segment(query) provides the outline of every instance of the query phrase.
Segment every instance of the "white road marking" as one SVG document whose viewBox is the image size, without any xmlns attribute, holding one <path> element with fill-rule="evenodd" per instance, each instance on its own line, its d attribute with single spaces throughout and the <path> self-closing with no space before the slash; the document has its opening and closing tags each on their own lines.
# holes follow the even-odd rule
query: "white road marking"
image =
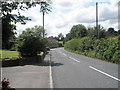
<svg viewBox="0 0 120 90">
<path fill-rule="evenodd" d="M 88 67 L 94 70 L 103 74 L 109 77 L 118 81 L 120 81 L 120 79 L 117 78 L 109 74 L 102 71 L 91 66 Z"/>
<path fill-rule="evenodd" d="M 49 78 L 50 78 L 50 87 L 51 89 L 53 88 L 52 67 L 51 67 L 51 56 L 50 56 L 50 58 L 49 58 L 49 69 L 50 69 L 50 72 L 49 72 Z M 51 54 L 50 54 L 51 55 Z"/>
<path fill-rule="evenodd" d="M 64 53 L 63 54 L 64 56 L 68 56 Z"/>
<path fill-rule="evenodd" d="M 36 73 L 41 73 L 39 72 L 20 72 L 23 73 L 33 73 L 31 74 Z"/>
<path fill-rule="evenodd" d="M 56 49 L 52 49 L 50 50 L 54 50 Z"/>
<path fill-rule="evenodd" d="M 80 63 L 81 62 L 71 57 L 68 57 L 71 59 L 75 61 Z"/>
</svg>

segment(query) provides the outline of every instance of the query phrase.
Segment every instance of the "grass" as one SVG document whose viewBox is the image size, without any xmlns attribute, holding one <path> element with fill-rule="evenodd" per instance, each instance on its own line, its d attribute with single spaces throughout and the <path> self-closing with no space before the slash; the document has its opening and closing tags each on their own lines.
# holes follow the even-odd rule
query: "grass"
<svg viewBox="0 0 120 90">
<path fill-rule="evenodd" d="M 19 58 L 19 52 L 18 51 L 14 51 L 4 50 L 0 50 L 0 55 L 2 59 L 8 59 Z M 42 56 L 44 53 L 45 52 L 42 52 L 39 54 L 38 55 Z"/>
<path fill-rule="evenodd" d="M 8 59 L 14 58 L 18 58 L 19 56 L 19 52 L 15 51 L 2 50 L 0 50 L 2 60 L 3 59 L 5 59 L 10 58 Z"/>
<path fill-rule="evenodd" d="M 58 43 L 63 44 L 63 41 L 58 41 Z"/>
</svg>

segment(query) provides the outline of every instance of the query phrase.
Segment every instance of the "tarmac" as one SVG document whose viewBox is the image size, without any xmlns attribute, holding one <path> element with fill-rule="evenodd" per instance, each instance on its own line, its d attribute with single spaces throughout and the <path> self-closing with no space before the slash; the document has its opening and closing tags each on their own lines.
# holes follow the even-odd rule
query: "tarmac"
<svg viewBox="0 0 120 90">
<path fill-rule="evenodd" d="M 13 88 L 48 88 L 52 87 L 50 85 L 51 80 L 50 82 L 50 53 L 49 53 L 45 56 L 44 61 L 43 63 L 38 63 L 30 65 L 19 66 L 11 67 L 3 67 L 2 70 L 2 78 L 8 78 L 10 82 L 10 86 Z"/>
</svg>

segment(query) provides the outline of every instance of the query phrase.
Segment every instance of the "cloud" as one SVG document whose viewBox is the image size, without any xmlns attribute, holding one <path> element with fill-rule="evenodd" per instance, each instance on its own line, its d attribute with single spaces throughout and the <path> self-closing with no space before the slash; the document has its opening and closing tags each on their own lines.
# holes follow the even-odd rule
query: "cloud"
<svg viewBox="0 0 120 90">
<path fill-rule="evenodd" d="M 98 4 L 99 8 L 98 7 L 99 15 L 99 24 L 103 26 L 103 27 L 107 29 L 107 28 L 111 27 L 115 28 L 116 31 L 118 27 L 118 5 L 117 7 L 118 0 L 52 0 L 53 4 L 52 5 L 52 12 L 48 14 L 45 15 L 45 26 L 46 32 L 48 36 L 57 36 L 59 33 L 63 33 L 64 35 L 68 33 L 74 24 L 80 24 L 78 23 L 85 25 L 87 27 L 93 27 L 95 26 L 96 16 L 96 8 L 95 6 L 96 2 L 107 2 L 105 3 L 100 3 Z M 25 26 L 18 24 L 17 25 L 18 30 L 20 31 L 25 30 L 25 28 L 31 27 L 35 25 L 41 25 L 42 27 L 42 13 L 40 13 L 40 6 L 38 6 L 33 8 L 32 8 L 25 12 L 20 12 L 23 14 L 31 18 L 32 20 L 33 21 L 29 21 Z"/>
<path fill-rule="evenodd" d="M 100 10 L 99 17 L 100 15 L 100 20 L 104 20 L 103 21 L 112 19 L 115 20 L 113 19 L 118 19 L 118 7 L 115 7 L 111 5 L 107 4 L 102 4 L 104 5 L 99 5 L 100 9 L 99 12 Z"/>
<path fill-rule="evenodd" d="M 73 5 L 73 3 L 72 3 L 68 1 L 66 2 L 60 2 L 60 6 L 61 6 L 66 8 L 66 5 L 68 9 L 68 7 L 72 7 Z"/>
</svg>

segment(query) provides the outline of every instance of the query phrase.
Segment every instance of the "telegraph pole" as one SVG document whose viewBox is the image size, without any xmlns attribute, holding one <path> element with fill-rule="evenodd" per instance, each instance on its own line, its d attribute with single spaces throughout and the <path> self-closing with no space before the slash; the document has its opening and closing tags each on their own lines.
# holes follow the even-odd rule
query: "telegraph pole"
<svg viewBox="0 0 120 90">
<path fill-rule="evenodd" d="M 45 36 L 44 24 L 44 20 L 45 12 L 45 7 L 46 9 L 45 4 L 46 2 L 43 0 L 41 3 L 41 11 L 43 15 L 43 22 L 42 20 L 43 24 L 43 40 Z"/>
<path fill-rule="evenodd" d="M 45 35 L 44 26 L 44 17 L 45 13 L 43 11 L 43 40 Z"/>
<path fill-rule="evenodd" d="M 98 22 L 98 2 L 96 2 L 96 23 L 97 35 L 98 40 L 99 39 L 99 35 Z"/>
</svg>

